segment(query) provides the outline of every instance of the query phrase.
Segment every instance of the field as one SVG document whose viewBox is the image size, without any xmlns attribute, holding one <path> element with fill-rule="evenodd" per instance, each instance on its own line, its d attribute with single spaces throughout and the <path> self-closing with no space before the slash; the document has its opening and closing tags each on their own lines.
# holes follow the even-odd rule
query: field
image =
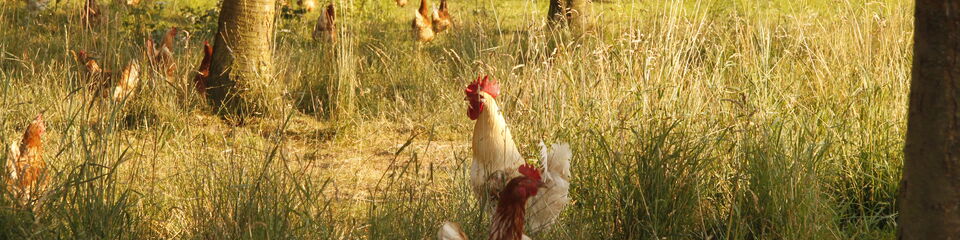
<svg viewBox="0 0 960 240">
<path fill-rule="evenodd" d="M 473 122 L 465 115 L 464 87 L 479 75 L 488 74 L 502 82 L 501 106 L 524 156 L 537 158 L 539 141 L 570 143 L 574 151 L 572 197 L 575 201 L 551 230 L 531 234 L 534 239 L 887 239 L 895 238 L 895 201 L 901 169 L 913 25 L 913 5 L 910 1 L 718 0 L 686 1 L 594 0 L 591 33 L 583 35 L 546 27 L 547 0 L 450 1 L 455 25 L 428 44 L 414 43 L 409 29 L 416 2 L 400 8 L 390 0 L 336 0 L 342 40 L 333 45 L 310 40 L 317 13 L 278 15 L 275 50 L 277 81 L 287 105 L 264 117 L 239 121 L 217 117 L 189 85 L 200 59 L 202 42 L 211 40 L 216 30 L 218 3 L 212 0 L 147 0 L 134 8 L 102 0 L 108 21 L 86 28 L 80 24 L 80 1 L 52 1 L 48 9 L 32 14 L 22 1 L 0 1 L 0 140 L 5 146 L 18 140 L 28 122 L 42 111 L 47 125 L 43 157 L 51 168 L 51 188 L 33 211 L 19 206 L 9 193 L 0 194 L 0 239 L 292 239 L 434 239 L 440 221 L 458 221 L 472 239 L 484 239 L 489 222 L 466 185 Z M 91 51 L 106 69 L 117 71 L 128 61 L 141 58 L 145 37 L 157 38 L 173 25 L 189 33 L 177 37 L 177 82 L 165 83 L 157 73 L 145 72 L 136 97 L 118 105 L 107 102 L 84 87 L 71 51 Z"/>
</svg>

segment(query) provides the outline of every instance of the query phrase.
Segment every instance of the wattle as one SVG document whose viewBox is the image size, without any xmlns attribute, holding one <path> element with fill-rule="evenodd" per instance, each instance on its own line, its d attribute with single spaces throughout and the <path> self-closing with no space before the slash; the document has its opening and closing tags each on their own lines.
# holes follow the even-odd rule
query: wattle
<svg viewBox="0 0 960 240">
<path fill-rule="evenodd" d="M 478 103 L 471 101 L 469 105 L 467 113 L 468 117 L 472 120 L 477 120 L 475 119 L 479 118 L 480 114 L 482 111 L 483 107 L 482 103 Z"/>
</svg>

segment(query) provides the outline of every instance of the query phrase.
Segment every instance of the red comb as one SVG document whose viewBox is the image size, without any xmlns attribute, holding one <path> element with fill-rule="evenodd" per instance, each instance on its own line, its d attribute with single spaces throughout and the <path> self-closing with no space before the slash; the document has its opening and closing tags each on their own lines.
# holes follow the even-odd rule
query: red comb
<svg viewBox="0 0 960 240">
<path fill-rule="evenodd" d="M 524 164 L 519 167 L 518 171 L 525 176 L 532 179 L 537 180 L 541 180 L 541 173 L 533 165 L 529 164 Z"/>
<path fill-rule="evenodd" d="M 499 83 L 495 80 L 490 80 L 488 75 L 487 76 L 479 77 L 473 82 L 469 85 L 465 91 L 468 94 L 478 94 L 478 91 L 483 91 L 495 98 L 498 97 L 500 90 Z"/>
</svg>

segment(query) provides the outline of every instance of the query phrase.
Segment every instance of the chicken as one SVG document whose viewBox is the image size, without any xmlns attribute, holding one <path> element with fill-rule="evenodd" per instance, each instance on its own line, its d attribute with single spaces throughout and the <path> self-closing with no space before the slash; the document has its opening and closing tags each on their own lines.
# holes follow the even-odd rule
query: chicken
<svg viewBox="0 0 960 240">
<path fill-rule="evenodd" d="M 523 240 L 530 239 L 524 233 L 526 207 L 528 199 L 537 195 L 540 188 L 545 186 L 539 170 L 528 164 L 519 166 L 517 170 L 521 175 L 510 180 L 503 189 L 498 194 L 500 201 L 493 216 L 488 238 L 491 240 Z M 441 227 L 438 233 L 438 239 L 443 240 L 467 240 L 466 236 L 460 229 L 456 223 L 448 222 L 444 222 Z"/>
<path fill-rule="evenodd" d="M 499 203 L 494 193 L 499 192 L 503 187 L 506 180 L 516 177 L 519 173 L 513 170 L 525 162 L 514 141 L 510 130 L 496 101 L 500 90 L 499 83 L 486 77 L 478 78 L 465 89 L 466 99 L 469 103 L 467 115 L 471 119 L 476 121 L 472 141 L 473 154 L 474 160 L 471 167 L 471 177 L 470 184 L 480 201 L 486 203 Z M 534 233 L 551 225 L 570 202 L 569 196 L 570 160 L 573 154 L 567 144 L 555 144 L 549 150 L 541 142 L 541 157 L 540 162 L 544 169 L 546 188 L 543 195 L 531 199 L 527 218 L 528 226 Z"/>
<path fill-rule="evenodd" d="M 87 75 L 100 74 L 104 72 L 100 67 L 96 60 L 92 57 L 84 50 L 80 50 L 76 52 L 75 57 L 78 63 L 83 66 L 84 74 Z"/>
<path fill-rule="evenodd" d="M 407 3 L 407 0 L 396 0 L 396 4 L 400 7 L 404 7 Z"/>
<path fill-rule="evenodd" d="M 314 40 L 318 41 L 321 39 L 328 42 L 336 42 L 337 38 L 337 31 L 335 23 L 335 18 L 336 18 L 334 6 L 333 4 L 329 4 L 323 14 L 318 18 L 316 26 L 312 35 Z"/>
<path fill-rule="evenodd" d="M 111 78 L 110 72 L 101 68 L 96 59 L 84 50 L 80 50 L 75 53 L 75 58 L 80 66 L 81 84 L 85 86 L 89 90 L 95 93 L 99 93 L 108 86 Z"/>
<path fill-rule="evenodd" d="M 432 14 L 428 11 L 429 7 L 427 0 L 421 0 L 421 4 L 419 8 L 415 13 L 415 17 L 412 23 L 412 28 L 414 35 L 414 40 L 421 42 L 428 42 L 434 40 L 435 34 L 431 18 Z"/>
<path fill-rule="evenodd" d="M 197 90 L 202 96 L 206 96 L 206 91 L 208 86 L 207 81 L 210 75 L 210 68 L 213 55 L 213 49 L 206 40 L 204 43 L 204 56 L 200 64 L 196 75 L 194 78 L 194 83 Z"/>
<path fill-rule="evenodd" d="M 120 76 L 119 80 L 114 87 L 111 95 L 111 99 L 116 102 L 121 102 L 130 97 L 131 97 L 134 91 L 139 83 L 139 64 L 135 60 L 131 60 L 131 62 L 125 67 Z"/>
<path fill-rule="evenodd" d="M 153 40 L 148 38 L 145 44 L 147 60 L 155 71 L 163 75 L 166 81 L 170 83 L 174 83 L 176 67 L 176 63 L 173 55 L 174 41 L 178 31 L 177 27 L 173 27 L 166 33 L 160 46 L 156 46 Z"/>
<path fill-rule="evenodd" d="M 434 10 L 432 16 L 432 23 L 434 32 L 439 33 L 446 30 L 452 26 L 452 20 L 448 10 L 447 4 L 447 0 L 441 0 L 440 4 L 438 9 Z"/>
<path fill-rule="evenodd" d="M 46 164 L 42 157 L 43 151 L 42 136 L 45 132 L 45 126 L 41 113 L 30 123 L 24 133 L 21 141 L 18 145 L 15 143 L 10 146 L 10 150 L 6 164 L 6 183 L 8 190 L 14 194 L 16 198 L 23 202 L 28 202 L 36 199 L 33 194 L 44 191 L 49 178 L 46 172 Z"/>
</svg>

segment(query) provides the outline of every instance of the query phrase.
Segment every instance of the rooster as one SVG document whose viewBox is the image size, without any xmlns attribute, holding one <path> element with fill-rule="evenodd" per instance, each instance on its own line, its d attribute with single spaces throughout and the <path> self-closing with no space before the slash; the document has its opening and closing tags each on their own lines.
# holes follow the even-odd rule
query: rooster
<svg viewBox="0 0 960 240">
<path fill-rule="evenodd" d="M 6 168 L 7 172 L 6 181 L 7 188 L 20 200 L 24 202 L 34 200 L 33 194 L 39 192 L 43 191 L 49 178 L 46 174 L 46 164 L 42 158 L 43 151 L 42 140 L 42 136 L 45 132 L 45 126 L 41 113 L 30 123 L 24 133 L 21 141 L 19 145 L 15 143 L 10 146 L 10 150 L 6 164 Z"/>
<path fill-rule="evenodd" d="M 447 0 L 441 0 L 440 4 L 438 9 L 433 11 L 432 18 L 432 24 L 434 32 L 439 33 L 449 28 L 452 24 L 452 20 L 448 10 L 447 4 Z"/>
<path fill-rule="evenodd" d="M 131 60 L 131 62 L 126 66 L 122 72 L 118 82 L 115 85 L 111 94 L 111 99 L 116 102 L 120 102 L 132 96 L 133 93 L 139 83 L 139 64 L 135 60 Z"/>
<path fill-rule="evenodd" d="M 519 176 L 511 179 L 506 185 L 498 194 L 500 201 L 496 208 L 490 230 L 488 239 L 493 240 L 517 240 L 530 239 L 524 234 L 526 206 L 529 199 L 537 195 L 540 188 L 544 188 L 545 184 L 541 176 L 541 172 L 531 165 L 527 164 L 518 167 Z M 439 240 L 467 240 L 466 236 L 460 229 L 456 223 L 448 222 L 444 222 L 441 227 L 438 233 Z"/>
<path fill-rule="evenodd" d="M 432 14 L 430 14 L 429 9 L 429 5 L 427 0 L 421 0 L 421 4 L 419 8 L 415 13 L 415 17 L 412 23 L 412 28 L 414 35 L 415 40 L 421 42 L 428 42 L 434 40 L 435 34 L 433 27 L 433 22 L 431 18 Z"/>
<path fill-rule="evenodd" d="M 195 86 L 197 90 L 202 96 L 206 96 L 207 84 L 207 80 L 210 75 L 210 68 L 213 55 L 213 49 L 206 40 L 204 43 L 204 56 L 200 64 L 196 75 L 194 79 Z"/>
<path fill-rule="evenodd" d="M 510 130 L 496 101 L 500 91 L 499 83 L 486 77 L 478 78 L 465 89 L 466 99 L 469 103 L 467 115 L 471 119 L 476 121 L 472 141 L 473 156 L 474 160 L 471 167 L 471 177 L 470 184 L 478 198 L 485 203 L 496 203 L 500 201 L 494 193 L 499 192 L 503 188 L 505 181 L 521 174 L 514 170 L 525 162 L 514 141 Z M 572 152 L 567 144 L 555 144 L 549 149 L 541 142 L 541 164 L 544 168 L 545 182 L 545 189 L 543 194 L 531 199 L 527 218 L 530 229 L 535 232 L 543 229 L 553 223 L 560 213 L 570 202 L 569 196 L 570 162 Z"/>
<path fill-rule="evenodd" d="M 334 6 L 333 4 L 329 4 L 326 9 L 317 20 L 317 24 L 312 35 L 315 41 L 322 39 L 328 42 L 336 42 L 337 38 L 337 31 L 335 23 L 335 18 L 336 18 Z"/>
</svg>

